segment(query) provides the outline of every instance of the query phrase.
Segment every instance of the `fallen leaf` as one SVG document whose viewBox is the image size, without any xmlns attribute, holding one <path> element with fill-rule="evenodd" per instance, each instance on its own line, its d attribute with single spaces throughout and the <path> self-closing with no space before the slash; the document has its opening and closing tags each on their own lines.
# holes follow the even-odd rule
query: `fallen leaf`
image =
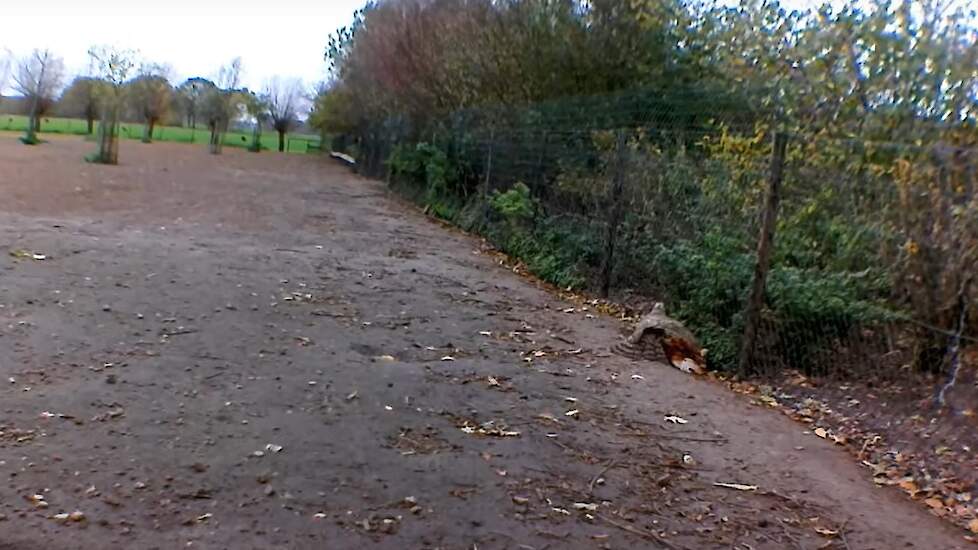
<svg viewBox="0 0 978 550">
<path fill-rule="evenodd" d="M 664 420 L 671 423 L 685 425 L 683 424 L 688 424 L 688 420 L 678 416 L 673 415 L 664 417 Z"/>
<path fill-rule="evenodd" d="M 575 417 L 579 415 L 579 410 L 576 409 L 565 412 L 564 415 L 570 417 Z"/>
<path fill-rule="evenodd" d="M 815 527 L 814 529 L 816 533 L 823 536 L 833 538 L 839 535 L 839 531 L 824 528 L 820 527 Z"/>
<path fill-rule="evenodd" d="M 492 336 L 492 332 L 488 331 L 480 331 L 479 334 L 483 336 L 489 337 Z"/>
<path fill-rule="evenodd" d="M 828 437 L 828 431 L 823 428 L 816 428 L 813 433 L 817 436 L 824 439 Z"/>
<path fill-rule="evenodd" d="M 644 380 L 644 377 L 640 375 L 636 374 L 635 374 L 630 377 L 634 380 Z"/>
<path fill-rule="evenodd" d="M 978 518 L 971 520 L 968 524 L 968 529 L 973 533 L 978 534 Z"/>
<path fill-rule="evenodd" d="M 577 510 L 597 511 L 599 507 L 598 504 L 578 502 L 573 504 L 573 508 Z"/>
<path fill-rule="evenodd" d="M 313 518 L 318 519 L 323 519 L 327 517 L 328 516 L 324 513 L 320 512 L 313 515 Z"/>
<path fill-rule="evenodd" d="M 439 360 L 447 362 L 450 361 L 455 361 L 456 359 L 452 356 L 444 356 Z"/>
<path fill-rule="evenodd" d="M 268 443 L 270 444 L 266 444 L 265 449 L 266 451 L 270 451 L 274 453 L 278 453 L 282 451 L 284 446 Z"/>
<path fill-rule="evenodd" d="M 925 504 L 933 509 L 938 510 L 944 508 L 944 502 L 938 498 L 932 497 L 924 500 Z"/>
<path fill-rule="evenodd" d="M 388 362 L 394 362 L 397 360 L 394 356 L 387 354 L 377 357 L 378 360 Z"/>
<path fill-rule="evenodd" d="M 734 483 L 730 483 L 716 482 L 712 485 L 719 487 L 727 488 L 742 491 L 755 491 L 759 488 L 754 485 L 749 485 Z"/>
</svg>

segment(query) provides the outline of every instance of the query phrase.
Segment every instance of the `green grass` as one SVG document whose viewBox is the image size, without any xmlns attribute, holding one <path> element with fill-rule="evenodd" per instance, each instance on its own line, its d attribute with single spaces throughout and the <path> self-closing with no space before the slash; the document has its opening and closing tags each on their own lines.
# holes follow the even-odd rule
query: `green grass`
<svg viewBox="0 0 978 550">
<path fill-rule="evenodd" d="M 209 139 L 209 131 L 205 128 L 193 129 L 189 128 L 165 126 L 158 126 L 154 129 L 153 140 L 158 141 L 199 144 L 206 145 Z M 41 127 L 41 133 L 76 135 L 84 135 L 88 132 L 86 120 L 54 117 L 43 117 Z M 286 151 L 292 153 L 304 153 L 320 150 L 320 140 L 319 136 L 295 135 L 286 136 Z M 0 114 L 0 131 L 25 131 L 28 123 L 27 116 Z M 251 133 L 229 132 L 224 137 L 224 146 L 247 148 L 251 141 Z M 143 125 L 136 123 L 120 123 L 120 138 L 142 139 Z M 278 150 L 278 134 L 270 130 L 264 130 L 261 139 L 262 150 Z M 98 123 L 95 126 L 97 132 Z"/>
</svg>

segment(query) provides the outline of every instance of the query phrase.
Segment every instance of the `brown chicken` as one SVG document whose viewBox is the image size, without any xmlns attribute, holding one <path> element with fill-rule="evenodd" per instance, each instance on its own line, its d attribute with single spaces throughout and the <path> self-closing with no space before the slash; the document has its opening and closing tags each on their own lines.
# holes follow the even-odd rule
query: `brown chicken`
<svg viewBox="0 0 978 550">
<path fill-rule="evenodd" d="M 658 339 L 668 362 L 673 366 L 687 373 L 702 374 L 706 372 L 705 352 L 699 344 L 694 335 L 681 322 L 666 316 L 664 304 L 656 303 L 651 312 L 641 318 L 632 334 L 628 339 L 628 343 L 632 345 L 638 345 L 649 335 Z"/>
</svg>

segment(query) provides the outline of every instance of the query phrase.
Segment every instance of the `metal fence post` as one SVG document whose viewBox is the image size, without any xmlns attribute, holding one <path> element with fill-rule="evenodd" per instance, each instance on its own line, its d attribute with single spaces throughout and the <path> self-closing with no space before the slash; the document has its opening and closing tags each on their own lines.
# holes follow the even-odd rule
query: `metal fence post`
<svg viewBox="0 0 978 550">
<path fill-rule="evenodd" d="M 788 135 L 783 132 L 777 132 L 774 137 L 774 142 L 769 169 L 768 184 L 756 255 L 756 262 L 751 290 L 745 310 L 743 339 L 740 356 L 739 372 L 743 377 L 749 373 L 754 356 L 758 331 L 764 299 L 767 277 L 769 271 L 782 184 Z"/>
</svg>

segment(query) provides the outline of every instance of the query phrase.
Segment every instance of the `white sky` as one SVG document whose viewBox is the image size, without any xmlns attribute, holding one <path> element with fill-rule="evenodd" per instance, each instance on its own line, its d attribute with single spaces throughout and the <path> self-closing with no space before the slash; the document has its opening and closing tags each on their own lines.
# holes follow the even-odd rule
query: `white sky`
<svg viewBox="0 0 978 550">
<path fill-rule="evenodd" d="M 34 48 L 48 48 L 65 59 L 68 73 L 66 80 L 85 72 L 88 66 L 87 50 L 90 46 L 104 44 L 138 50 L 143 60 L 170 65 L 175 85 L 192 76 L 214 77 L 218 68 L 239 55 L 243 60 L 244 74 L 243 85 L 259 91 L 267 78 L 274 76 L 299 77 L 310 86 L 324 78 L 326 66 L 323 56 L 330 34 L 351 21 L 353 12 L 367 0 L 0 0 L 0 57 L 8 50 L 18 57 L 27 54 Z M 793 8 L 816 5 L 819 0 L 782 0 L 783 5 Z M 738 0 L 723 0 L 733 4 Z"/>
<path fill-rule="evenodd" d="M 176 83 L 190 76 L 213 77 L 219 67 L 238 55 L 243 59 L 244 85 L 258 90 L 270 76 L 299 77 L 310 85 L 324 78 L 326 66 L 323 57 L 330 33 L 351 21 L 353 12 L 364 4 L 364 0 L 4 0 L 0 17 L 0 55 L 7 49 L 17 55 L 24 55 L 34 48 L 48 48 L 65 59 L 70 78 L 85 70 L 88 64 L 87 50 L 92 45 L 105 44 L 138 50 L 143 59 L 171 65 Z"/>
</svg>

